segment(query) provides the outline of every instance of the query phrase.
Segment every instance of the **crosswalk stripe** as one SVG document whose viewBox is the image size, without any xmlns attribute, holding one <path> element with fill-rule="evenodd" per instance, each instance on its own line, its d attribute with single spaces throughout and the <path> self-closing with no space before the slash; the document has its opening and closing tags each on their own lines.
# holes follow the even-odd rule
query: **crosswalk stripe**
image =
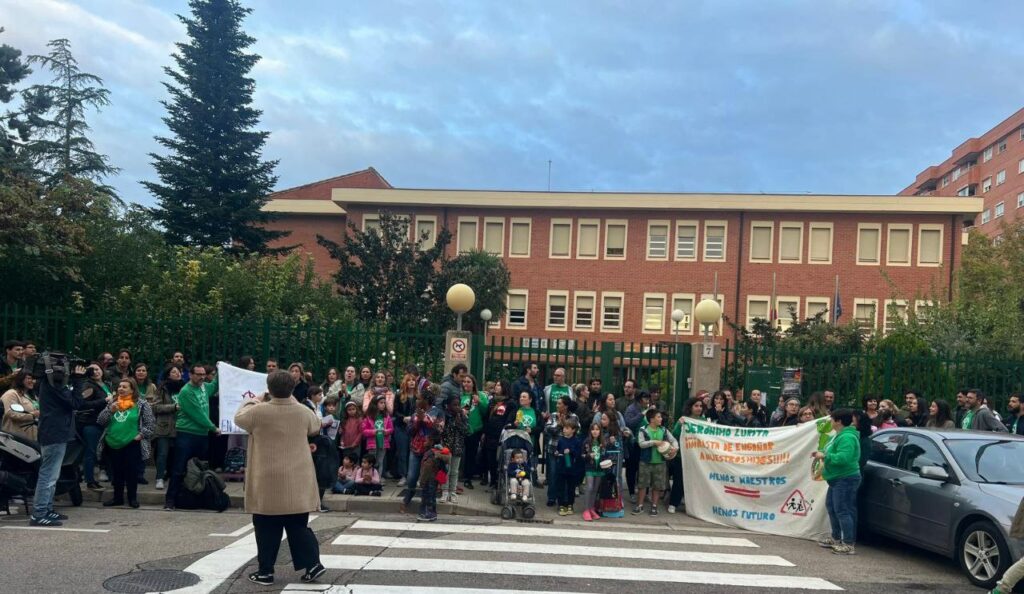
<svg viewBox="0 0 1024 594">
<path fill-rule="evenodd" d="M 405 531 L 439 533 L 468 533 L 507 536 L 531 536 L 563 539 L 567 538 L 582 539 L 602 539 L 633 542 L 649 542 L 667 544 L 681 544 L 711 546 L 744 547 L 758 548 L 758 545 L 745 538 L 719 537 L 677 534 L 663 531 L 632 532 L 626 531 L 594 530 L 567 530 L 560 528 L 548 528 L 520 525 L 485 525 L 445 523 L 441 524 L 428 524 L 412 522 L 398 522 L 359 520 L 351 528 L 356 529 Z"/>
<path fill-rule="evenodd" d="M 579 594 L 566 592 L 548 591 L 522 590 L 481 589 L 473 588 L 448 588 L 413 586 L 376 585 L 361 585 L 357 584 L 341 585 L 289 584 L 284 588 L 284 592 L 318 592 L 324 594 L 394 594 L 400 592 L 413 592 L 417 594 L 551 594 Z"/>
<path fill-rule="evenodd" d="M 350 534 L 342 534 L 333 541 L 332 545 L 369 546 L 396 549 L 421 549 L 427 546 L 434 550 L 466 551 L 578 556 L 597 558 L 616 557 L 623 553 L 622 547 L 600 547 L 567 545 L 533 542 L 529 543 L 463 540 L 445 538 L 439 539 L 406 538 L 387 536 L 374 536 Z M 731 554 L 700 551 L 681 551 L 638 549 L 629 549 L 628 556 L 637 559 L 665 560 L 670 559 L 683 562 L 736 564 L 793 567 L 793 563 L 774 555 Z"/>
<path fill-rule="evenodd" d="M 684 570 L 646 569 L 634 571 L 619 567 L 549 563 L 496 562 L 492 561 L 462 560 L 444 563 L 443 567 L 437 566 L 433 560 L 364 556 L 323 555 L 320 562 L 329 569 L 348 570 L 430 572 L 432 568 L 438 573 L 456 573 L 587 579 L 673 583 L 816 590 L 841 590 L 841 588 L 824 579 L 786 575 L 741 574 L 717 572 L 704 572 Z"/>
</svg>

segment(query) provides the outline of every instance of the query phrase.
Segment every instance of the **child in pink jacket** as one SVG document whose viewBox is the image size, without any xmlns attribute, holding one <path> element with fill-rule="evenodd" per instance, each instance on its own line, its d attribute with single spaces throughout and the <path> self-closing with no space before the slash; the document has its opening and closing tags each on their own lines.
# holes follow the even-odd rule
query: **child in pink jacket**
<svg viewBox="0 0 1024 594">
<path fill-rule="evenodd" d="M 391 436 L 394 430 L 392 418 L 387 411 L 387 402 L 385 397 L 379 396 L 373 402 L 370 408 L 370 412 L 364 418 L 362 427 L 365 444 L 364 452 L 375 455 L 376 461 L 376 468 L 382 480 L 386 461 L 386 454 L 391 445 Z"/>
</svg>

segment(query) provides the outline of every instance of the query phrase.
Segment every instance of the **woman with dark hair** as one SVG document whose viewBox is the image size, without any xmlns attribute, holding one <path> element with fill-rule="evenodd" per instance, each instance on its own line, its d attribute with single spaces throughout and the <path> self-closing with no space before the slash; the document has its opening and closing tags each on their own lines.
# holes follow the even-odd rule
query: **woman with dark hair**
<svg viewBox="0 0 1024 594">
<path fill-rule="evenodd" d="M 794 397 L 786 399 L 783 409 L 783 415 L 778 420 L 771 423 L 771 427 L 794 426 L 799 424 L 799 420 L 800 400 Z"/>
<path fill-rule="evenodd" d="M 514 422 L 516 407 L 514 401 L 510 396 L 511 392 L 511 385 L 507 380 L 502 379 L 495 382 L 484 417 L 483 433 L 481 446 L 482 480 L 492 489 L 496 488 L 499 469 L 497 454 L 503 429 Z"/>
<path fill-rule="evenodd" d="M 680 425 L 683 421 L 683 417 L 703 421 L 708 421 L 704 414 L 704 407 L 705 405 L 703 397 L 690 397 L 684 404 L 681 418 L 676 422 Z"/>
<path fill-rule="evenodd" d="M 240 358 L 239 363 L 239 368 L 254 371 L 256 367 L 256 364 L 253 356 L 249 355 L 245 355 Z"/>
<path fill-rule="evenodd" d="M 862 400 L 862 409 L 865 413 L 866 417 L 871 421 L 873 425 L 877 426 L 876 419 L 879 414 L 879 400 L 878 396 L 868 394 Z"/>
<path fill-rule="evenodd" d="M 952 412 L 949 403 L 943 400 L 937 399 L 930 404 L 928 417 L 924 426 L 928 428 L 943 429 L 951 429 L 955 428 L 955 423 L 952 417 Z"/>
<path fill-rule="evenodd" d="M 2 403 L 3 418 L 0 430 L 17 435 L 33 441 L 37 441 L 38 431 L 38 420 L 40 412 L 37 402 L 32 398 L 32 391 L 37 381 L 26 369 L 22 368 L 14 375 L 12 387 L 4 393 L 0 399 Z M 15 404 L 19 405 L 24 409 L 21 411 L 15 411 L 10 408 Z"/>
<path fill-rule="evenodd" d="M 295 384 L 293 391 L 293 395 L 298 402 L 303 403 L 307 398 L 309 385 L 306 381 L 306 375 L 303 363 L 296 362 L 289 365 L 288 372 L 294 380 Z"/>
<path fill-rule="evenodd" d="M 477 381 L 473 375 L 468 373 L 463 377 L 460 402 L 463 409 L 467 411 L 468 421 L 468 433 L 464 442 L 465 450 L 462 458 L 464 469 L 462 474 L 463 478 L 463 486 L 468 489 L 473 489 L 472 477 L 479 473 L 478 460 L 484 422 L 484 417 L 489 401 L 487 394 L 479 389 Z"/>
<path fill-rule="evenodd" d="M 107 368 L 104 379 L 112 388 L 119 380 L 132 377 L 132 355 L 130 351 L 125 349 L 118 350 L 113 365 Z"/>
<path fill-rule="evenodd" d="M 328 369 L 324 382 L 321 387 L 325 395 L 325 398 L 329 398 L 333 396 L 337 396 L 340 398 L 341 391 L 343 387 L 343 383 L 340 375 L 336 367 L 332 367 Z"/>
<path fill-rule="evenodd" d="M 155 446 L 156 486 L 158 490 L 164 489 L 170 449 L 176 435 L 177 396 L 186 383 L 182 371 L 179 367 L 171 365 L 162 375 L 163 379 L 155 396 L 150 402 L 156 420 L 153 442 Z"/>
<path fill-rule="evenodd" d="M 907 394 L 906 405 L 903 416 L 898 420 L 898 424 L 909 427 L 924 427 L 928 421 L 929 413 L 929 404 L 927 400 L 915 393 Z"/>
<path fill-rule="evenodd" d="M 811 456 L 816 460 L 821 460 L 823 464 L 822 477 L 828 484 L 826 506 L 831 526 L 831 536 L 819 541 L 820 546 L 832 549 L 833 553 L 844 555 L 851 555 L 855 553 L 854 548 L 856 537 L 857 513 L 857 493 L 861 480 L 859 462 L 861 454 L 860 447 L 861 439 L 857 429 L 853 424 L 853 411 L 849 409 L 840 409 L 832 413 L 831 417 L 836 436 L 825 446 L 823 451 L 817 451 Z"/>
<path fill-rule="evenodd" d="M 99 413 L 97 421 L 100 426 L 105 427 L 99 446 L 98 456 L 108 462 L 111 473 L 112 498 L 102 504 L 106 507 L 124 505 L 126 489 L 128 504 L 133 508 L 139 508 L 137 493 L 139 468 L 150 456 L 149 440 L 153 435 L 155 427 L 155 418 L 148 402 L 142 398 L 134 378 L 125 378 L 118 383 L 115 399 Z"/>
<path fill-rule="evenodd" d="M 870 438 L 873 432 L 873 428 L 871 422 L 862 411 L 853 409 L 854 425 L 859 433 L 861 448 L 859 466 L 862 472 L 867 462 L 870 455 L 871 447 Z"/>
<path fill-rule="evenodd" d="M 814 414 L 815 419 L 829 416 L 830 412 L 830 408 L 826 401 L 824 391 L 814 391 L 811 395 L 808 401 L 807 407 L 811 408 Z"/>
<path fill-rule="evenodd" d="M 344 369 L 342 388 L 339 392 L 343 407 L 346 402 L 353 401 L 360 405 L 362 403 L 365 387 L 359 382 L 358 373 L 354 366 L 350 365 Z"/>
<path fill-rule="evenodd" d="M 363 386 L 364 390 L 368 390 L 372 387 L 374 374 L 372 368 L 368 366 L 362 366 L 359 371 L 358 381 Z"/>
<path fill-rule="evenodd" d="M 623 414 L 618 411 L 614 394 L 608 393 L 604 398 L 596 404 L 596 410 L 594 413 L 592 424 L 602 424 L 603 417 L 607 415 L 614 417 L 618 427 L 624 429 L 624 438 L 629 439 L 632 435 L 627 426 Z"/>
<path fill-rule="evenodd" d="M 148 374 L 148 366 L 144 363 L 138 363 L 133 366 L 133 377 L 138 388 L 141 398 L 151 405 L 155 399 L 158 391 L 157 387 Z M 149 485 L 145 477 L 145 460 L 139 466 L 138 485 Z"/>
<path fill-rule="evenodd" d="M 88 488 L 96 490 L 103 489 L 97 481 L 95 470 L 97 459 L 96 455 L 103 430 L 97 423 L 98 413 L 105 408 L 112 397 L 112 392 L 103 379 L 103 371 L 98 363 L 94 362 L 87 367 L 86 376 L 82 391 L 85 406 L 75 413 L 76 423 L 79 432 L 83 438 L 85 447 L 83 461 L 83 474 Z"/>
<path fill-rule="evenodd" d="M 730 403 L 724 391 L 718 390 L 712 395 L 711 402 L 709 409 L 706 413 L 711 422 L 722 425 L 731 425 L 735 424 L 735 420 L 731 411 Z"/>
</svg>

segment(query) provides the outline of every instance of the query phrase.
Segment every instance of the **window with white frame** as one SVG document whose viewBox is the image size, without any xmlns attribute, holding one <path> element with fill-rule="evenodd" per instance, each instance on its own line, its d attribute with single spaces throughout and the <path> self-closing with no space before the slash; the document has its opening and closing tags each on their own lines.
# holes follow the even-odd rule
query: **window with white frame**
<svg viewBox="0 0 1024 594">
<path fill-rule="evenodd" d="M 435 216 L 417 216 L 415 220 L 415 238 L 422 250 L 428 250 L 434 247 L 436 240 L 436 233 L 437 221 Z"/>
<path fill-rule="evenodd" d="M 1018 163 L 1018 172 L 1019 174 L 1024 173 L 1024 159 L 1020 159 Z"/>
<path fill-rule="evenodd" d="M 803 223 L 795 222 L 780 222 L 779 259 L 779 263 L 798 263 L 802 262 L 803 241 Z"/>
<path fill-rule="evenodd" d="M 697 257 L 696 251 L 697 247 L 698 225 L 697 221 L 680 220 L 676 222 L 675 257 L 676 261 L 696 261 Z"/>
<path fill-rule="evenodd" d="M 858 225 L 857 264 L 866 265 L 880 264 L 881 232 L 881 224 L 870 223 L 870 224 L 863 223 Z"/>
<path fill-rule="evenodd" d="M 809 262 L 812 264 L 832 264 L 833 223 L 819 223 L 810 223 L 809 228 Z"/>
<path fill-rule="evenodd" d="M 569 295 L 568 291 L 547 291 L 547 303 L 546 330 L 563 330 L 567 329 L 567 315 Z"/>
<path fill-rule="evenodd" d="M 993 148 L 994 147 L 990 146 L 984 149 L 983 156 L 983 162 L 987 162 L 991 160 L 993 156 Z"/>
<path fill-rule="evenodd" d="M 999 142 L 998 149 L 998 153 L 1000 154 L 1006 151 L 1007 149 L 1007 142 L 1004 140 Z"/>
<path fill-rule="evenodd" d="M 753 328 L 755 320 L 759 319 L 767 321 L 770 315 L 769 308 L 770 297 L 766 296 L 758 296 L 752 295 L 747 298 L 746 327 L 749 330 Z"/>
<path fill-rule="evenodd" d="M 527 325 L 528 297 L 529 293 L 528 290 L 509 290 L 507 297 L 506 327 L 510 329 L 525 329 Z"/>
<path fill-rule="evenodd" d="M 498 218 L 486 217 L 484 223 L 484 251 L 499 257 L 503 257 L 504 235 L 505 222 L 504 218 Z"/>
<path fill-rule="evenodd" d="M 877 309 L 878 301 L 875 299 L 854 299 L 854 320 L 859 328 L 870 333 L 874 332 L 877 326 Z"/>
<path fill-rule="evenodd" d="M 807 297 L 805 300 L 805 317 L 813 319 L 818 315 L 821 314 L 823 321 L 828 322 L 830 319 L 828 314 L 830 306 L 830 299 L 825 297 Z"/>
<path fill-rule="evenodd" d="M 554 258 L 569 258 L 571 253 L 572 237 L 572 219 L 553 219 L 551 223 L 550 244 L 550 250 L 549 257 Z"/>
<path fill-rule="evenodd" d="M 602 295 L 602 307 L 601 330 L 604 332 L 622 332 L 622 318 L 624 295 L 621 293 L 604 292 Z"/>
<path fill-rule="evenodd" d="M 919 226 L 918 245 L 918 266 L 939 266 L 942 262 L 942 247 L 944 227 L 939 224 L 923 224 Z"/>
<path fill-rule="evenodd" d="M 928 300 L 916 300 L 914 312 L 918 321 L 928 321 L 933 314 L 935 305 L 934 301 Z"/>
<path fill-rule="evenodd" d="M 777 326 L 782 331 L 788 330 L 796 320 L 799 320 L 800 311 L 799 306 L 801 300 L 797 297 L 777 297 Z"/>
<path fill-rule="evenodd" d="M 647 333 L 664 334 L 665 309 L 666 297 L 664 294 L 645 294 L 644 299 L 644 304 L 643 333 Z"/>
<path fill-rule="evenodd" d="M 982 193 L 986 193 L 991 190 L 992 186 L 992 178 L 987 176 L 982 182 Z"/>
<path fill-rule="evenodd" d="M 724 321 L 720 320 L 714 324 L 713 334 L 714 333 L 722 336 L 724 329 Z M 722 293 L 717 296 L 717 301 L 724 315 L 725 310 L 725 297 Z M 705 293 L 701 295 L 701 300 L 707 299 L 714 300 L 714 294 Z M 698 331 L 702 330 L 698 326 Z"/>
<path fill-rule="evenodd" d="M 532 220 L 528 218 L 511 218 L 510 224 L 509 256 L 513 258 L 525 257 L 529 257 L 531 250 Z"/>
<path fill-rule="evenodd" d="M 647 260 L 667 260 L 668 254 L 669 221 L 654 220 L 656 221 L 648 221 Z"/>
<path fill-rule="evenodd" d="M 573 329 L 577 331 L 594 331 L 594 315 L 596 303 L 596 292 L 578 291 L 574 293 L 574 320 Z"/>
<path fill-rule="evenodd" d="M 911 244 L 911 235 L 913 226 L 908 224 L 889 224 L 887 230 L 888 234 L 887 239 L 887 265 L 894 266 L 906 266 L 910 265 Z"/>
<path fill-rule="evenodd" d="M 599 243 L 600 223 L 600 219 L 579 219 L 578 223 L 577 242 L 577 258 L 582 259 L 596 259 L 598 256 Z"/>
<path fill-rule="evenodd" d="M 704 255 L 703 259 L 706 261 L 726 261 L 726 255 L 727 223 L 724 221 L 705 221 L 704 228 Z"/>
<path fill-rule="evenodd" d="M 908 306 L 906 300 L 885 300 L 885 321 L 883 327 L 883 334 L 887 335 L 894 330 L 898 321 L 907 322 L 907 310 Z"/>
<path fill-rule="evenodd" d="M 1024 192 L 1017 194 L 1017 208 L 1019 208 L 1024 207 Z"/>
<path fill-rule="evenodd" d="M 605 259 L 616 259 L 620 260 L 626 258 L 626 249 L 628 222 L 625 220 L 606 220 L 605 225 Z"/>
<path fill-rule="evenodd" d="M 991 221 L 991 212 L 989 209 L 985 209 L 982 213 L 981 220 L 982 224 L 985 224 Z"/>
<path fill-rule="evenodd" d="M 999 218 L 1003 216 L 1005 212 L 1005 205 L 1002 201 L 994 205 L 994 217 Z"/>
<path fill-rule="evenodd" d="M 975 195 L 976 185 L 967 185 L 958 190 L 957 195 L 962 197 L 966 197 Z"/>
<path fill-rule="evenodd" d="M 694 294 L 673 294 L 672 299 L 672 311 L 678 310 L 683 312 L 683 318 L 678 325 L 678 332 L 686 334 L 691 334 L 694 326 L 693 322 Z M 676 331 L 675 323 L 674 321 L 672 331 Z"/>
<path fill-rule="evenodd" d="M 950 182 L 950 175 L 946 174 L 948 175 L 943 176 L 941 184 L 943 188 L 944 187 L 948 186 Z"/>
<path fill-rule="evenodd" d="M 772 249 L 774 228 L 774 224 L 769 221 L 752 221 L 750 231 L 750 249 L 749 260 L 753 263 L 772 263 Z"/>
<path fill-rule="evenodd" d="M 1006 170 L 1000 170 L 996 175 L 996 185 L 1002 185 L 1006 180 Z"/>
<path fill-rule="evenodd" d="M 479 220 L 475 217 L 458 217 L 458 249 L 459 253 L 465 253 L 478 248 L 478 230 Z"/>
<path fill-rule="evenodd" d="M 371 215 L 369 214 L 363 216 L 362 223 L 362 230 L 364 233 L 373 232 L 380 233 L 381 226 L 380 221 L 380 216 L 375 214 Z"/>
</svg>

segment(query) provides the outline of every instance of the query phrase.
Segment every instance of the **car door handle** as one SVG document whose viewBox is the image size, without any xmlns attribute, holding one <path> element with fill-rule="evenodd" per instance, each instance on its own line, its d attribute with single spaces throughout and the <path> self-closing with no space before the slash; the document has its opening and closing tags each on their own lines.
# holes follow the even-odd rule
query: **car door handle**
<svg viewBox="0 0 1024 594">
<path fill-rule="evenodd" d="M 898 487 L 903 485 L 902 481 L 900 479 L 896 478 L 890 478 L 889 481 L 890 485 L 894 487 Z"/>
</svg>

